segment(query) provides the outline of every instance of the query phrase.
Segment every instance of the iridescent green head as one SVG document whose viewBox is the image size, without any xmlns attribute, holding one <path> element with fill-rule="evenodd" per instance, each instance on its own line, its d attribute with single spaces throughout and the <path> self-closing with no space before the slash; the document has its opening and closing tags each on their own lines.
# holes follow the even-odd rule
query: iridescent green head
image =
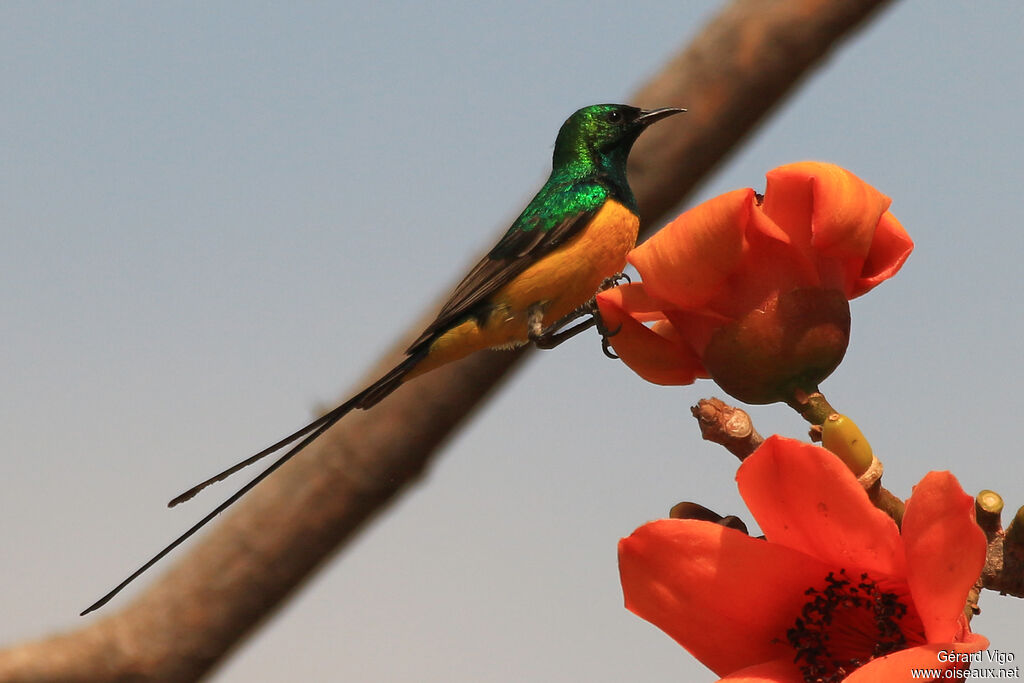
<svg viewBox="0 0 1024 683">
<path fill-rule="evenodd" d="M 562 169 L 573 173 L 602 172 L 624 177 L 626 160 L 633 144 L 647 126 L 663 118 L 686 111 L 678 108 L 666 108 L 647 110 L 620 104 L 599 104 L 582 108 L 570 116 L 561 127 L 555 143 L 554 156 L 554 167 L 556 171 Z"/>
<path fill-rule="evenodd" d="M 552 187 L 578 186 L 582 183 L 588 183 L 600 189 L 601 196 L 612 195 L 636 213 L 638 205 L 626 178 L 626 163 L 633 144 L 647 126 L 663 118 L 686 111 L 678 108 L 666 108 L 647 110 L 621 104 L 600 104 L 582 108 L 569 117 L 561 128 L 555 143 L 552 173 L 549 182 Z"/>
</svg>

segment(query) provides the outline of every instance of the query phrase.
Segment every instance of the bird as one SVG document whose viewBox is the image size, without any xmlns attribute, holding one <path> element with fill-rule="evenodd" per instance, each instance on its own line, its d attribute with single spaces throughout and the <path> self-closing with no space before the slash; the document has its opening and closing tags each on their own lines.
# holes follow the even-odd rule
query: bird
<svg viewBox="0 0 1024 683">
<path fill-rule="evenodd" d="M 650 124 L 687 110 L 673 106 L 649 110 L 621 104 L 597 104 L 578 109 L 562 125 L 555 140 L 551 175 L 497 243 L 458 284 L 435 318 L 407 349 L 404 358 L 393 369 L 343 403 L 284 438 L 172 499 L 169 508 L 193 498 L 198 492 L 265 457 L 287 448 L 272 464 L 83 612 L 83 616 L 105 605 L 126 586 L 284 464 L 354 409 L 370 409 L 405 382 L 482 349 L 508 349 L 531 343 L 549 349 L 595 324 L 603 331 L 592 300 L 599 290 L 616 282 L 637 239 L 639 224 L 638 205 L 627 179 L 627 160 L 634 143 Z M 590 319 L 563 330 L 567 324 L 590 313 Z"/>
</svg>

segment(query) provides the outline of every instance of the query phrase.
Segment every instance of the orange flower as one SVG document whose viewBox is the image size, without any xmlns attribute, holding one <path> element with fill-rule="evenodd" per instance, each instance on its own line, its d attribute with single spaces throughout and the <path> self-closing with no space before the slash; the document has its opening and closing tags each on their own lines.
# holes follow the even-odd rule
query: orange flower
<svg viewBox="0 0 1024 683">
<path fill-rule="evenodd" d="M 629 254 L 643 281 L 602 292 L 597 299 L 606 327 L 619 331 L 609 339 L 617 354 L 644 379 L 661 384 L 688 384 L 700 377 L 712 377 L 730 394 L 751 404 L 792 399 L 794 389 L 812 391 L 842 360 L 849 334 L 849 300 L 866 292 L 898 272 L 914 245 L 888 208 L 891 200 L 846 170 L 832 164 L 805 162 L 779 167 L 768 173 L 764 197 L 747 188 L 727 193 L 687 211 Z"/>
<path fill-rule="evenodd" d="M 800 682 L 807 681 L 910 681 L 910 668 L 963 669 L 968 665 L 940 652 L 970 654 L 988 647 L 987 638 L 971 633 L 963 614 L 967 594 L 980 574 L 985 559 L 986 539 L 974 519 L 974 503 L 949 472 L 931 472 L 915 488 L 907 504 L 901 533 L 890 517 L 873 507 L 862 487 L 839 459 L 817 446 L 773 435 L 740 466 L 737 477 L 740 492 L 765 535 L 765 541 L 707 521 L 668 519 L 647 523 L 619 544 L 620 573 L 627 608 L 662 629 L 725 681 Z"/>
</svg>

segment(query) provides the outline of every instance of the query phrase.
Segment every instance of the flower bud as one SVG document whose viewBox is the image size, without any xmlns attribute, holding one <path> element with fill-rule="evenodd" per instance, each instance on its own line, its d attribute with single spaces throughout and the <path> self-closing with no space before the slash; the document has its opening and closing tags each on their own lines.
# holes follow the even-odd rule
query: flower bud
<svg viewBox="0 0 1024 683">
<path fill-rule="evenodd" d="M 834 414 L 828 417 L 822 425 L 822 446 L 836 455 L 844 462 L 854 475 L 858 477 L 868 470 L 874 459 L 873 453 L 870 445 L 854 421 L 845 415 Z"/>
</svg>

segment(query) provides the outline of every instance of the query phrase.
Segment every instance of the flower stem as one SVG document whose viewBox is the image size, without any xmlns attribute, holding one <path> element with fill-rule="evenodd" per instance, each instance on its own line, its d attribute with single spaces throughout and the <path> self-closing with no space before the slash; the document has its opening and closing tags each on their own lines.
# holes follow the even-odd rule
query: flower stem
<svg viewBox="0 0 1024 683">
<path fill-rule="evenodd" d="M 827 418 L 837 412 L 820 392 L 816 391 L 810 394 L 797 390 L 793 398 L 787 403 L 812 425 L 811 440 L 820 441 L 820 429 Z"/>
</svg>

